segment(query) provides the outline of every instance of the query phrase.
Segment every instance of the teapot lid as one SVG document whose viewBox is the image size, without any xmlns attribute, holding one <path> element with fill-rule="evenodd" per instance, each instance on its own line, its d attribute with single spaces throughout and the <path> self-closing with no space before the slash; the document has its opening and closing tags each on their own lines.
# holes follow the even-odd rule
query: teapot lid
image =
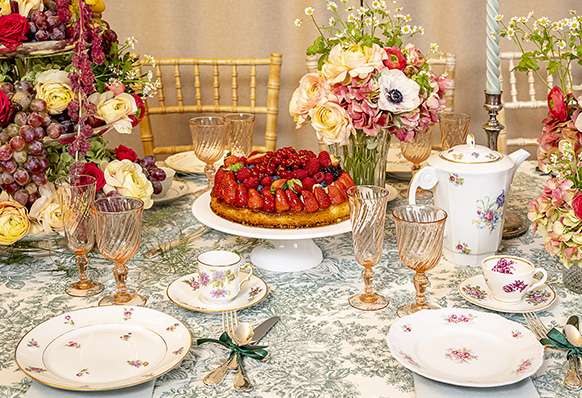
<svg viewBox="0 0 582 398">
<path fill-rule="evenodd" d="M 459 145 L 453 147 L 447 151 L 443 151 L 439 155 L 442 159 L 456 163 L 473 164 L 480 164 L 497 162 L 503 158 L 502 154 L 485 146 L 475 144 L 474 135 L 470 134 L 467 137 L 467 144 Z"/>
</svg>

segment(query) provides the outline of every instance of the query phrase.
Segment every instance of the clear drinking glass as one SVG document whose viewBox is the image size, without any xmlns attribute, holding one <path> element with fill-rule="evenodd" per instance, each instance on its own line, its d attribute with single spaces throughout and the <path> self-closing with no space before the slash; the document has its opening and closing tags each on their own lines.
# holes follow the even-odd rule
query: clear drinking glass
<svg viewBox="0 0 582 398">
<path fill-rule="evenodd" d="M 384 228 L 389 191 L 381 187 L 364 185 L 351 187 L 347 191 L 350 209 L 350 217 L 352 225 L 352 238 L 355 257 L 357 262 L 364 267 L 362 274 L 365 285 L 364 293 L 357 294 L 349 298 L 349 303 L 355 308 L 362 310 L 372 311 L 384 308 L 389 304 L 388 300 L 383 296 L 373 292 L 372 281 L 375 274 L 372 268 L 381 261 L 384 233 Z"/>
<path fill-rule="evenodd" d="M 462 113 L 445 112 L 438 115 L 441 137 L 442 150 L 445 151 L 457 145 L 465 144 L 468 133 L 468 130 L 470 122 L 470 115 Z"/>
<path fill-rule="evenodd" d="M 430 126 L 421 131 L 417 132 L 413 140 L 409 142 L 401 141 L 400 144 L 402 155 L 409 161 L 413 163 L 411 168 L 413 175 L 421 168 L 420 164 L 425 161 L 430 157 L 432 148 L 432 126 Z M 416 196 L 417 200 L 426 200 L 432 198 L 432 192 L 424 189 L 418 188 Z M 406 189 L 400 192 L 401 196 L 406 197 L 409 195 Z"/>
<path fill-rule="evenodd" d="M 98 294 L 104 290 L 103 284 L 88 279 L 88 260 L 86 255 L 95 245 L 95 232 L 94 225 L 89 206 L 95 201 L 96 181 L 94 177 L 86 175 L 73 175 L 55 179 L 55 185 L 61 209 L 61 215 L 69 249 L 77 255 L 76 264 L 79 271 L 79 281 L 69 285 L 65 288 L 65 292 L 71 296 L 78 297 L 88 297 Z"/>
<path fill-rule="evenodd" d="M 144 202 L 138 198 L 117 196 L 98 199 L 92 204 L 91 209 L 95 223 L 97 246 L 104 257 L 116 263 L 113 271 L 116 282 L 116 289 L 114 294 L 103 298 L 99 303 L 100 306 L 107 305 L 145 305 L 146 299 L 141 295 L 134 293 L 129 293 L 126 282 L 128 274 L 128 268 L 124 262 L 138 253 L 141 237 L 142 215 Z"/>
<path fill-rule="evenodd" d="M 197 117 L 190 119 L 189 124 L 193 143 L 194 153 L 198 159 L 205 163 L 205 173 L 208 184 L 206 190 L 211 189 L 213 185 L 215 172 L 214 164 L 222 158 L 227 140 L 227 133 L 226 124 L 224 118 L 211 116 L 207 117 Z"/>
<path fill-rule="evenodd" d="M 226 123 L 228 135 L 228 145 L 229 151 L 234 155 L 239 156 L 248 156 L 252 151 L 253 143 L 254 127 L 255 115 L 248 113 L 238 113 L 236 114 L 226 114 L 224 117 Z"/>
<path fill-rule="evenodd" d="M 425 272 L 435 267 L 441 258 L 444 228 L 447 215 L 445 211 L 435 206 L 417 205 L 409 205 L 395 208 L 392 213 L 395 223 L 399 256 L 406 267 L 416 271 L 413 280 L 416 292 L 416 299 L 414 303 L 401 306 L 396 310 L 399 317 L 408 315 L 424 309 L 434 309 L 439 307 L 428 304 L 425 293 L 429 281 Z"/>
</svg>

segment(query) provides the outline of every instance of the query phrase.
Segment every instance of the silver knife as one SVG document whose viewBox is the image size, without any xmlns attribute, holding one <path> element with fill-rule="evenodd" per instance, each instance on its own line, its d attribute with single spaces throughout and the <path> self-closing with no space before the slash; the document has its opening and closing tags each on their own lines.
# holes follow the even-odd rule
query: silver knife
<svg viewBox="0 0 582 398">
<path fill-rule="evenodd" d="M 215 385 L 220 383 L 223 379 L 225 375 L 230 369 L 235 370 L 237 369 L 234 352 L 231 352 L 230 356 L 220 365 L 203 379 L 204 384 L 209 385 Z M 256 345 L 266 334 L 280 319 L 280 317 L 276 316 L 268 319 L 258 326 L 255 330 L 254 336 L 249 345 Z"/>
<path fill-rule="evenodd" d="M 189 243 L 198 238 L 206 232 L 207 227 L 208 226 L 204 225 L 195 232 L 170 242 L 165 243 L 154 247 L 150 249 L 144 253 L 144 257 L 149 259 L 159 254 L 163 251 L 166 251 L 185 242 Z"/>
</svg>

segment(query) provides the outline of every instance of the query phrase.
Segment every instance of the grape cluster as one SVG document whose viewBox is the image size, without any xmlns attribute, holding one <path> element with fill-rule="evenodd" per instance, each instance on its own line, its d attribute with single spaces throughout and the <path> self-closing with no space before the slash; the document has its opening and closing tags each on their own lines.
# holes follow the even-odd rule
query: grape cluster
<svg viewBox="0 0 582 398">
<path fill-rule="evenodd" d="M 67 31 L 66 24 L 60 20 L 56 10 L 49 9 L 44 11 L 36 10 L 32 11 L 29 16 L 30 22 L 30 27 L 27 35 L 30 40 L 40 42 L 50 40 L 63 40 L 67 38 Z"/>
<path fill-rule="evenodd" d="M 162 190 L 162 186 L 161 181 L 165 180 L 166 174 L 164 170 L 155 165 L 156 160 L 154 156 L 149 155 L 144 157 L 143 159 L 136 159 L 136 163 L 140 164 L 142 168 L 144 173 L 148 179 L 152 184 L 154 194 L 160 194 Z"/>
</svg>

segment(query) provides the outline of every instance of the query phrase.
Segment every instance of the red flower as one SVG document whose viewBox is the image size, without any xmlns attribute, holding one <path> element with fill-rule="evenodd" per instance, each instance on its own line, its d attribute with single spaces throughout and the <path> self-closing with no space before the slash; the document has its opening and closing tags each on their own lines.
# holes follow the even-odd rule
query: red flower
<svg viewBox="0 0 582 398">
<path fill-rule="evenodd" d="M 13 14 L 0 16 L 0 43 L 7 47 L 2 51 L 11 51 L 20 45 L 26 39 L 25 35 L 30 26 L 25 17 L 24 17 L 17 13 L 11 13 Z"/>
<path fill-rule="evenodd" d="M 568 119 L 568 112 L 566 102 L 565 103 L 566 98 L 561 89 L 561 88 L 556 86 L 550 91 L 547 98 L 549 110 L 552 116 L 559 121 L 564 121 Z"/>
<path fill-rule="evenodd" d="M 572 207 L 576 216 L 580 219 L 582 219 L 582 194 L 579 193 L 572 201 Z"/>
<path fill-rule="evenodd" d="M 384 48 L 388 56 L 388 60 L 383 60 L 384 65 L 389 69 L 397 69 L 403 71 L 406 67 L 406 60 L 404 56 L 398 49 L 395 45 L 394 47 L 390 48 Z"/>
<path fill-rule="evenodd" d="M 0 89 L 0 127 L 4 127 L 11 123 L 13 115 L 15 111 L 15 107 L 11 103 L 4 91 Z"/>
<path fill-rule="evenodd" d="M 95 178 L 96 180 L 96 189 L 97 191 L 101 190 L 106 183 L 103 172 L 96 164 L 92 163 L 85 163 L 84 167 L 81 173 L 82 174 L 89 175 Z"/>
<path fill-rule="evenodd" d="M 126 147 L 123 145 L 119 145 L 114 151 L 117 160 L 122 160 L 127 159 L 133 162 L 137 159 L 137 156 L 136 152 L 131 149 Z"/>
<path fill-rule="evenodd" d="M 134 114 L 136 115 L 129 115 L 129 117 L 132 121 L 132 126 L 134 127 L 138 125 L 141 121 L 145 115 L 145 105 L 143 101 L 140 97 L 135 94 L 131 94 L 135 100 L 138 111 Z"/>
</svg>

